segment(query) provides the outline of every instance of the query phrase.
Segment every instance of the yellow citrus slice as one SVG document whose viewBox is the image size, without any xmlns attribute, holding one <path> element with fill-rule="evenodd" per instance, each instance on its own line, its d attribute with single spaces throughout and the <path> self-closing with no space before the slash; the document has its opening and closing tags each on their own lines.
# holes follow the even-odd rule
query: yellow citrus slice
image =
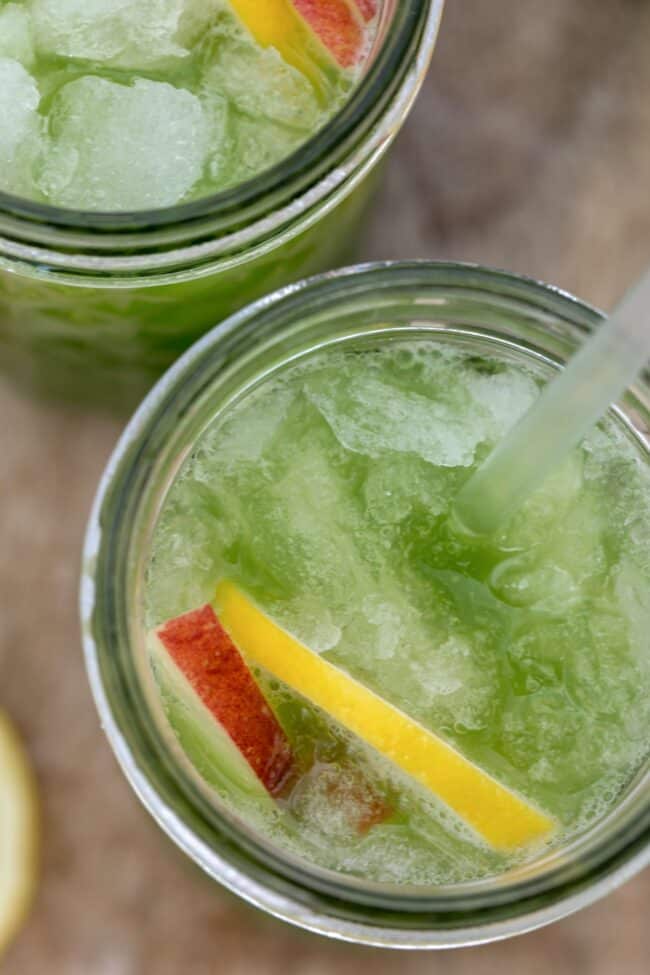
<svg viewBox="0 0 650 975">
<path fill-rule="evenodd" d="M 231 582 L 221 581 L 216 596 L 220 621 L 244 655 L 321 708 L 438 797 L 495 849 L 510 850 L 547 836 L 556 828 L 554 821 L 464 757 L 456 749 L 351 677 L 306 647 L 272 621 Z"/>
<path fill-rule="evenodd" d="M 18 930 L 28 911 L 35 891 L 37 873 L 38 815 L 35 780 L 22 746 L 9 720 L 0 711 L 0 955 Z"/>
</svg>

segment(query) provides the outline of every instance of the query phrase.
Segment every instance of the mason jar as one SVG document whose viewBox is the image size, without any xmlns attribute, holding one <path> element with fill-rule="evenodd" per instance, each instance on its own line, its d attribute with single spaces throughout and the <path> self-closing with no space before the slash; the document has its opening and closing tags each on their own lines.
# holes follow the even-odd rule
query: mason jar
<svg viewBox="0 0 650 975">
<path fill-rule="evenodd" d="M 244 309 L 213 329 L 182 357 L 148 395 L 126 429 L 103 476 L 89 524 L 84 553 L 81 600 L 84 647 L 90 681 L 103 728 L 123 770 L 142 802 L 164 831 L 213 879 L 261 909 L 313 932 L 368 945 L 408 948 L 440 948 L 474 944 L 510 936 L 547 924 L 597 900 L 650 862 L 650 763 L 640 770 L 610 811 L 560 848 L 543 853 L 524 867 L 478 881 L 424 889 L 392 887 L 328 872 L 292 857 L 252 831 L 215 797 L 183 758 L 171 738 L 159 696 L 152 689 L 144 645 L 144 590 L 153 531 L 167 490 L 208 422 L 260 377 L 295 356 L 352 338 L 370 348 L 387 331 L 455 343 L 481 356 L 489 345 L 513 360 L 555 371 L 603 320 L 599 312 L 562 291 L 515 275 L 468 265 L 416 262 L 365 265 L 331 273 L 288 287 Z M 617 416 L 642 453 L 648 454 L 650 427 L 650 377 L 646 373 L 616 407 Z"/>
<path fill-rule="evenodd" d="M 0 370 L 33 392 L 123 410 L 133 408 L 156 378 L 211 325 L 261 295 L 301 277 L 336 265 L 349 258 L 374 189 L 373 171 L 405 119 L 424 78 L 435 42 L 444 0 L 385 0 L 366 70 L 343 109 L 295 153 L 252 180 L 211 197 L 167 209 L 111 214 L 80 212 L 39 204 L 0 193 Z"/>
</svg>

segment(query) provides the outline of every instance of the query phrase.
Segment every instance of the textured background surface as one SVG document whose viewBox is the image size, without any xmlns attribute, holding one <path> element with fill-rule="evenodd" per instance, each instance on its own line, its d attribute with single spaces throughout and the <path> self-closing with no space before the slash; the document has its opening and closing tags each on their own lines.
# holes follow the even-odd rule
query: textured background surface
<svg viewBox="0 0 650 975">
<path fill-rule="evenodd" d="M 44 801 L 44 864 L 39 898 L 28 926 L 0 966 L 1 975 L 279 975 L 430 975 L 647 975 L 650 955 L 650 871 L 595 907 L 545 930 L 502 944 L 434 955 L 418 952 L 405 956 L 347 947 L 300 934 L 245 907 L 198 875 L 161 837 L 129 792 L 100 734 L 83 673 L 76 622 L 76 577 L 83 526 L 94 487 L 119 429 L 114 421 L 34 406 L 0 385 L 0 701 L 16 719 L 35 759 Z M 367 235 L 364 256 L 454 258 L 502 266 L 551 281 L 606 307 L 650 259 L 650 2 L 639 0 L 449 0 L 431 75 L 389 162 L 386 185 Z"/>
</svg>

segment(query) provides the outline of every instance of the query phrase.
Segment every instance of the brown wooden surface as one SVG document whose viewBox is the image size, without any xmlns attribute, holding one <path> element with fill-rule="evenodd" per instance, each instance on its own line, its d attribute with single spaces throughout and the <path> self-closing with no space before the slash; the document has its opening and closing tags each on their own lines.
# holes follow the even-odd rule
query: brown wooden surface
<svg viewBox="0 0 650 975">
<path fill-rule="evenodd" d="M 79 551 L 86 514 L 97 479 L 119 430 L 115 421 L 31 405 L 0 384 L 0 703 L 16 718 L 36 764 L 44 803 L 44 862 L 39 898 L 29 923 L 0 966 L 1 975 L 281 975 L 430 975 L 646 975 L 650 969 L 650 871 L 605 901 L 550 928 L 506 943 L 455 952 L 397 955 L 339 945 L 302 934 L 255 913 L 204 879 L 158 834 L 129 791 L 100 732 L 86 684 L 78 639 L 76 597 Z M 395 147 L 365 246 L 365 257 L 425 257 L 473 260 L 504 267 L 551 281 L 607 306 L 650 259 L 650 2 L 633 0 L 450 0 L 431 74 L 414 113 Z"/>
</svg>

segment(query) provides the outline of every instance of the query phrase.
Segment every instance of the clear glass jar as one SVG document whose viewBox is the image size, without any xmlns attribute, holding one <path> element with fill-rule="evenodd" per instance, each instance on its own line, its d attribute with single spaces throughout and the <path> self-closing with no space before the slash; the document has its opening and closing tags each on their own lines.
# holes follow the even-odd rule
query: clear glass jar
<svg viewBox="0 0 650 975">
<path fill-rule="evenodd" d="M 261 295 L 301 277 L 334 266 L 349 258 L 373 190 L 372 172 L 405 119 L 425 75 L 437 35 L 443 0 L 384 1 L 374 47 L 365 73 L 343 110 L 293 155 L 251 181 L 217 195 L 173 208 L 112 215 L 77 212 L 22 200 L 0 193 L 0 369 L 34 392 L 122 409 L 134 408 L 146 390 L 183 350 L 215 323 Z"/>
<path fill-rule="evenodd" d="M 171 741 L 158 696 L 154 693 L 143 644 L 143 589 L 152 531 L 164 496 L 180 466 L 208 421 L 243 389 L 289 357 L 351 335 L 368 345 L 387 328 L 432 336 L 443 331 L 445 340 L 482 352 L 488 342 L 510 358 L 531 357 L 550 372 L 567 359 L 603 316 L 562 291 L 513 275 L 467 265 L 415 262 L 369 265 L 331 273 L 288 288 L 258 302 L 222 323 L 185 354 L 148 396 L 128 426 L 103 477 L 89 525 L 85 549 L 81 599 L 85 652 L 91 684 L 104 728 L 122 768 L 145 806 L 171 838 L 209 875 L 256 906 L 297 925 L 330 936 L 371 945 L 414 948 L 468 945 L 521 933 L 561 917 L 601 897 L 650 862 L 650 764 L 634 780 L 613 810 L 570 844 L 512 872 L 482 881 L 427 890 L 389 887 L 335 875 L 296 860 L 269 845 L 212 798 Z M 619 418 L 644 451 L 650 448 L 650 376 L 645 375 L 617 407 Z"/>
</svg>

